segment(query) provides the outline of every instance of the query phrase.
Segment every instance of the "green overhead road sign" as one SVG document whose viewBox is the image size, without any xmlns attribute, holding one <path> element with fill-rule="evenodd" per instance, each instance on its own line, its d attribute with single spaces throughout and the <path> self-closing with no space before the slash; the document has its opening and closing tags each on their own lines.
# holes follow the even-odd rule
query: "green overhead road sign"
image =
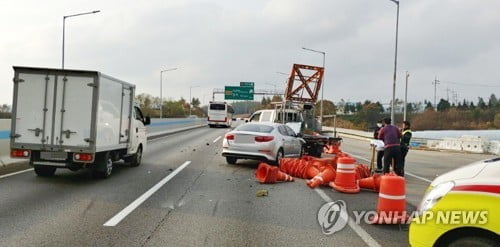
<svg viewBox="0 0 500 247">
<path fill-rule="evenodd" d="M 240 82 L 240 87 L 254 87 L 254 82 Z"/>
<path fill-rule="evenodd" d="M 227 100 L 253 100 L 254 98 L 254 88 L 252 87 L 247 87 L 229 86 L 225 86 L 224 99 Z"/>
</svg>

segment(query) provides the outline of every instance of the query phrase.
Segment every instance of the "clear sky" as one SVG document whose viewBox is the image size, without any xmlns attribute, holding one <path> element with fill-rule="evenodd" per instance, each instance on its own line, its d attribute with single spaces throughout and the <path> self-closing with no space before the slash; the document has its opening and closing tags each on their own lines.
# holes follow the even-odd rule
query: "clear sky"
<svg viewBox="0 0 500 247">
<path fill-rule="evenodd" d="M 201 87 L 193 89 L 193 96 L 208 100 L 213 89 L 245 81 L 254 81 L 257 89 L 273 89 L 273 82 L 280 88 L 287 77 L 276 72 L 289 72 L 293 63 L 321 65 L 322 55 L 301 50 L 306 47 L 326 52 L 325 98 L 336 102 L 342 99 L 352 101 L 373 100 L 387 103 L 391 99 L 394 56 L 396 5 L 388 0 L 257 0 L 247 1 L 225 0 L 159 0 L 137 1 L 76 0 L 68 1 L 46 0 L 0 1 L 0 103 L 12 104 L 12 65 L 60 68 L 61 64 L 62 16 L 100 9 L 98 14 L 82 16 L 66 19 L 66 68 L 97 70 L 123 80 L 136 84 L 138 92 L 159 95 L 160 70 L 175 67 L 179 70 L 164 73 L 164 96 L 171 98 L 188 98 L 190 85 Z M 436 75 L 441 82 L 437 90 L 438 97 L 447 98 L 447 89 L 456 91 L 459 100 L 467 99 L 477 101 L 478 96 L 488 99 L 491 93 L 500 94 L 500 0 L 401 0 L 400 15 L 397 97 L 403 98 L 405 71 L 409 70 L 409 101 L 433 100 L 434 87 L 431 83 Z"/>
</svg>

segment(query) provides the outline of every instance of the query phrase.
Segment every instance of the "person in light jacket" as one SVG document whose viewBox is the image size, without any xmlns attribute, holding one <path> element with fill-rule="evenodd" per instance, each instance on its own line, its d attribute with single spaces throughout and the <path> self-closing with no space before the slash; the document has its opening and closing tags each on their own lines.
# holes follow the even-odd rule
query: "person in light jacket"
<svg viewBox="0 0 500 247">
<path fill-rule="evenodd" d="M 376 162 L 377 168 L 375 172 L 380 173 L 382 172 L 383 165 L 382 160 L 384 153 L 383 149 L 381 150 L 380 151 L 378 147 L 376 149 Z M 383 128 L 383 120 L 379 120 L 377 123 L 377 125 L 374 130 L 374 139 L 377 140 L 378 140 L 379 131 Z"/>
</svg>

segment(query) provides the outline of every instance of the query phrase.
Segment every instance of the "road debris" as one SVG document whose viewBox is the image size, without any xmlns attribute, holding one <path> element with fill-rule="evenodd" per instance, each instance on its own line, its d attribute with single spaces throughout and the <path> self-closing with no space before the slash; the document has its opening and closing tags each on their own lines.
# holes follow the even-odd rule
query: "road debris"
<svg viewBox="0 0 500 247">
<path fill-rule="evenodd" d="M 256 196 L 259 197 L 264 197 L 268 196 L 268 191 L 266 190 L 259 190 L 256 192 Z"/>
</svg>

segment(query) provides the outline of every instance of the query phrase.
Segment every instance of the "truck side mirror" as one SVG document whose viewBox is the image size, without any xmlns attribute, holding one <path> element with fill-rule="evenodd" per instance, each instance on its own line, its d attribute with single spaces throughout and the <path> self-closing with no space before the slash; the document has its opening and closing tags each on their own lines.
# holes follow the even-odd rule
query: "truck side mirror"
<svg viewBox="0 0 500 247">
<path fill-rule="evenodd" d="M 143 125 L 150 125 L 151 123 L 151 118 L 148 116 L 146 116 L 143 123 L 145 124 Z"/>
</svg>

